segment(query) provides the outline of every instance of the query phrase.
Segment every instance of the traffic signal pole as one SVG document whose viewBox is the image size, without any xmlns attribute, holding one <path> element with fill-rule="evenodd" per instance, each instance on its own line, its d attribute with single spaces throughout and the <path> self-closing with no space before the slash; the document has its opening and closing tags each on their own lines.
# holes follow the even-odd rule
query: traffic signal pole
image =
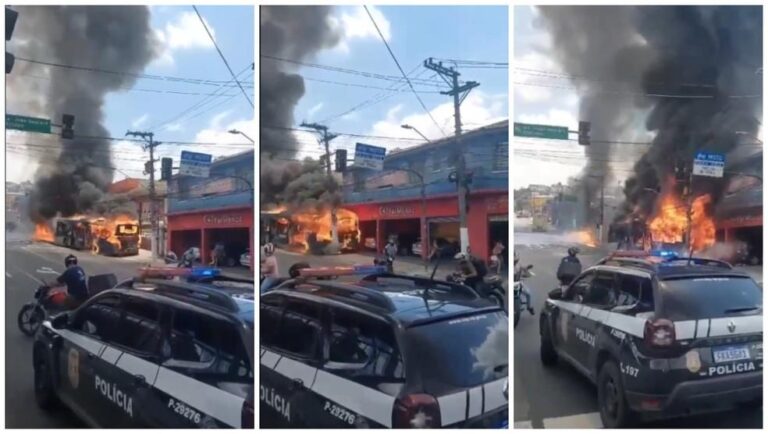
<svg viewBox="0 0 768 434">
<path fill-rule="evenodd" d="M 467 217 L 468 183 L 466 171 L 466 164 L 463 146 L 461 144 L 462 125 L 461 121 L 460 106 L 471 90 L 480 84 L 471 80 L 459 86 L 458 78 L 460 74 L 455 69 L 444 67 L 441 62 L 435 63 L 431 58 L 424 61 L 424 67 L 434 71 L 444 79 L 452 89 L 448 91 L 440 92 L 441 94 L 453 96 L 454 108 L 457 172 L 458 202 L 460 226 L 460 237 L 461 251 L 467 253 L 469 245 Z"/>
<path fill-rule="evenodd" d="M 147 169 L 150 179 L 149 189 L 150 205 L 150 217 L 152 226 L 151 233 L 151 252 L 153 261 L 158 260 L 159 227 L 156 197 L 154 169 L 154 148 L 162 143 L 154 141 L 154 133 L 150 132 L 145 132 L 127 131 L 126 136 L 142 137 L 147 143 L 144 147 L 144 150 L 149 150 L 150 158 L 147 165 Z"/>
</svg>

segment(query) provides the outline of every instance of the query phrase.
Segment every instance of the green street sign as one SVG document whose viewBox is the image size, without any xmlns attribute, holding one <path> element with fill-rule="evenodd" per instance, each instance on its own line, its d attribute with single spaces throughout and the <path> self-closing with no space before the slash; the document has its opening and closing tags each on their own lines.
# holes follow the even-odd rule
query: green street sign
<svg viewBox="0 0 768 434">
<path fill-rule="evenodd" d="M 550 139 L 568 140 L 568 128 L 557 126 L 532 124 L 518 123 L 514 123 L 514 136 Z"/>
<path fill-rule="evenodd" d="M 8 115 L 6 117 L 6 129 L 10 129 L 17 130 L 51 134 L 51 125 L 50 120 L 46 119 L 23 116 L 15 115 Z"/>
</svg>

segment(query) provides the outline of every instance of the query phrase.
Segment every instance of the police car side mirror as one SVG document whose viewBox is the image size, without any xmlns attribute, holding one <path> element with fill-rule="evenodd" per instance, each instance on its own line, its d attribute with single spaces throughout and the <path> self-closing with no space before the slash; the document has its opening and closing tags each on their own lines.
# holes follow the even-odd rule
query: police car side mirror
<svg viewBox="0 0 768 434">
<path fill-rule="evenodd" d="M 55 329 L 64 329 L 68 326 L 69 322 L 69 314 L 65 312 L 55 316 L 51 320 L 51 326 Z"/>
<path fill-rule="evenodd" d="M 557 288 L 552 290 L 548 293 L 548 298 L 555 300 L 560 300 L 562 297 L 562 290 L 561 288 Z"/>
</svg>

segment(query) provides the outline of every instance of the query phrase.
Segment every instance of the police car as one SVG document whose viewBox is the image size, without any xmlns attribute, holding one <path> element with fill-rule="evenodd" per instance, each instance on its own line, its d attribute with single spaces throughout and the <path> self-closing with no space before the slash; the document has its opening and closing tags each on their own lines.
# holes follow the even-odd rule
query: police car
<svg viewBox="0 0 768 434">
<path fill-rule="evenodd" d="M 139 276 L 95 295 L 76 310 L 58 315 L 43 324 L 35 338 L 33 353 L 35 398 L 40 408 L 51 409 L 60 404 L 69 408 L 88 424 L 97 427 L 122 428 L 135 427 L 178 428 L 254 427 L 253 327 L 254 285 L 250 283 L 222 278 L 210 269 L 160 269 L 146 268 Z"/>
<path fill-rule="evenodd" d="M 344 268 L 303 269 L 299 278 L 288 281 L 260 297 L 260 427 L 368 428 L 508 427 L 508 318 L 503 310 L 478 297 L 474 291 L 462 285 L 416 277 L 387 274 L 384 267 L 359 266 Z M 353 281 L 341 281 L 344 277 L 357 276 Z"/>
<path fill-rule="evenodd" d="M 556 289 L 551 292 L 540 317 L 541 359 L 544 365 L 553 365 L 560 359 L 571 365 L 597 385 L 597 397 L 602 423 L 608 428 L 626 426 L 635 421 L 679 416 L 731 408 L 736 404 L 760 405 L 762 401 L 762 291 L 754 280 L 723 262 L 697 258 L 679 258 L 674 255 L 656 256 L 618 252 L 585 271 L 565 290 Z"/>
</svg>

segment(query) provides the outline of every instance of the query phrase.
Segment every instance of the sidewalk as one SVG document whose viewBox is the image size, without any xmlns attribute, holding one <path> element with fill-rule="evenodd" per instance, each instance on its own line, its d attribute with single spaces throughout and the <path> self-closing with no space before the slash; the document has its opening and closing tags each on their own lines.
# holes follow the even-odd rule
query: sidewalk
<svg viewBox="0 0 768 434">
<path fill-rule="evenodd" d="M 233 267 L 217 267 L 220 271 L 222 276 L 238 279 L 250 279 L 255 281 L 255 271 L 245 267 L 239 266 Z M 150 251 L 140 249 L 138 255 L 130 257 L 125 257 L 120 259 L 125 259 L 140 263 L 140 264 L 149 265 L 156 267 L 165 267 L 174 266 L 165 263 L 164 259 L 158 259 L 153 262 Z M 196 266 L 203 266 L 201 263 Z"/>
</svg>

